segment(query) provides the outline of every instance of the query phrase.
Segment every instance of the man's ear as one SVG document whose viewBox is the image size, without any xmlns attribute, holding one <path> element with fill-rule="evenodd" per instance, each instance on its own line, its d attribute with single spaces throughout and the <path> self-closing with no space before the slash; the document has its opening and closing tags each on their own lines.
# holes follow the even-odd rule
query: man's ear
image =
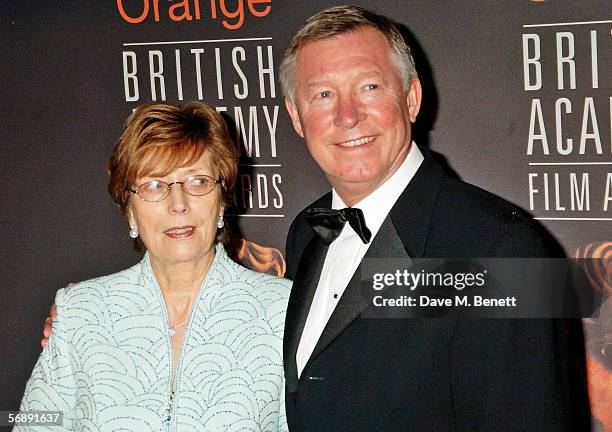
<svg viewBox="0 0 612 432">
<path fill-rule="evenodd" d="M 289 97 L 285 97 L 285 105 L 288 113 L 291 118 L 294 129 L 298 135 L 302 138 L 304 138 L 304 136 L 298 111 L 297 106 L 291 101 Z"/>
<path fill-rule="evenodd" d="M 408 89 L 407 96 L 407 102 L 411 124 L 415 122 L 420 109 L 422 97 L 422 90 L 420 82 L 418 79 L 414 79 L 410 84 Z"/>
</svg>

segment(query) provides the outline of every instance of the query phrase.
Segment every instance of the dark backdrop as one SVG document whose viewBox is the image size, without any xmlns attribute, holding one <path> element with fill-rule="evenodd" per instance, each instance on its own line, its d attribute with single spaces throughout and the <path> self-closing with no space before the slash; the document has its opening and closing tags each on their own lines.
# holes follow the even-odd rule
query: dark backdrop
<svg viewBox="0 0 612 432">
<path fill-rule="evenodd" d="M 169 6 L 178 17 L 186 12 L 179 2 L 160 1 L 159 21 L 155 20 L 152 0 L 60 1 L 28 1 L 4 3 L 1 8 L 2 96 L 0 179 L 2 235 L 0 252 L 2 297 L 0 410 L 17 409 L 25 384 L 38 355 L 41 325 L 56 290 L 68 283 L 123 269 L 140 259 L 129 242 L 128 227 L 106 193 L 106 163 L 126 117 L 136 105 L 155 99 L 173 101 L 200 99 L 223 110 L 233 128 L 241 129 L 242 151 L 239 204 L 231 220 L 237 233 L 259 244 L 284 250 L 284 238 L 291 220 L 303 207 L 329 188 L 294 131 L 284 110 L 277 69 L 290 36 L 309 15 L 336 2 L 272 0 L 248 6 L 248 1 L 228 0 L 200 1 L 200 19 L 195 19 L 195 0 L 188 2 L 193 20 L 174 20 L 169 17 Z M 612 18 L 609 1 L 562 2 L 517 0 L 501 2 L 469 1 L 360 1 L 355 2 L 396 19 L 413 47 L 424 88 L 423 110 L 416 127 L 416 140 L 445 157 L 448 164 L 460 177 L 502 196 L 533 213 L 570 252 L 588 243 L 611 240 L 612 178 L 610 166 L 612 151 L 610 74 L 612 63 Z M 118 6 L 134 21 L 149 4 L 148 15 L 138 24 L 123 19 Z"/>
</svg>

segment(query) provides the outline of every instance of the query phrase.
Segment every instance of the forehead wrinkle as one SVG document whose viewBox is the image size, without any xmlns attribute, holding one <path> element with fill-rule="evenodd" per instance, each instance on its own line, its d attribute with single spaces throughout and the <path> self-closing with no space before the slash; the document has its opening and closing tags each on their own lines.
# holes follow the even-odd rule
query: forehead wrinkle
<svg viewBox="0 0 612 432">
<path fill-rule="evenodd" d="M 141 176 L 141 178 L 145 178 L 158 179 L 171 176 L 175 174 L 181 176 L 188 176 L 194 174 L 198 174 L 205 175 L 214 176 L 213 173 L 209 173 L 207 169 L 203 167 L 197 167 L 191 168 L 187 170 L 182 170 L 183 167 L 178 167 L 167 172 L 156 172 L 148 174 Z"/>
<path fill-rule="evenodd" d="M 378 70 L 375 70 L 371 71 L 361 72 L 357 74 L 356 73 L 356 77 L 360 79 L 370 78 L 373 77 L 377 77 L 384 78 L 384 75 Z"/>
<path fill-rule="evenodd" d="M 375 77 L 380 78 L 384 78 L 384 75 L 380 71 L 376 70 L 371 70 L 373 71 L 358 72 L 353 75 L 359 80 Z M 332 84 L 334 80 L 330 78 L 326 78 L 324 74 L 322 79 L 318 79 L 315 81 L 311 81 L 305 85 L 309 88 L 319 87 Z M 344 82 L 346 80 L 341 80 Z"/>
</svg>

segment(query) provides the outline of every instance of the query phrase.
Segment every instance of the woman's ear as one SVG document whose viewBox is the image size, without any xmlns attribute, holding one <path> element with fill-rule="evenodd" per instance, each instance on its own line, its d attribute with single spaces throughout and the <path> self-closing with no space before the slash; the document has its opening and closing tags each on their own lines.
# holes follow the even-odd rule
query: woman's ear
<svg viewBox="0 0 612 432">
<path fill-rule="evenodd" d="M 224 215 L 225 207 L 225 206 L 222 201 L 219 206 L 219 216 L 223 216 Z"/>
<path fill-rule="evenodd" d="M 129 204 L 126 210 L 126 217 L 128 222 L 130 226 L 137 226 L 136 219 L 135 219 L 133 210 L 131 206 L 131 204 Z"/>
</svg>

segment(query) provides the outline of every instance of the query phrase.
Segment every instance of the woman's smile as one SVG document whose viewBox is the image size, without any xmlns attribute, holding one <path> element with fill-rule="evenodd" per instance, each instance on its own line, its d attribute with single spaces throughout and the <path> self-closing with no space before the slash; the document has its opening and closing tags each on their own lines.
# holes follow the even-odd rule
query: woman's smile
<svg viewBox="0 0 612 432">
<path fill-rule="evenodd" d="M 173 227 L 163 232 L 166 236 L 174 239 L 178 239 L 190 237 L 194 232 L 196 226 L 186 225 L 185 226 Z"/>
</svg>

